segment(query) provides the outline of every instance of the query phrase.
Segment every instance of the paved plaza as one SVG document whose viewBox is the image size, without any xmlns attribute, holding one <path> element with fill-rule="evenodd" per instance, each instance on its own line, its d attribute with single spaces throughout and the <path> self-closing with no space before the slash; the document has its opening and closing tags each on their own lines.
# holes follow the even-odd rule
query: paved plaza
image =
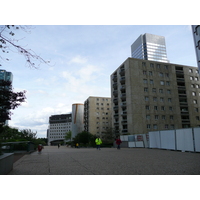
<svg viewBox="0 0 200 200">
<path fill-rule="evenodd" d="M 58 146 L 45 146 L 41 154 L 35 152 L 25 155 L 14 163 L 13 169 L 8 175 L 200 175 L 200 153 L 182 152 L 156 149 L 134 148 L 123 148 L 120 150 L 113 148 L 102 148 L 101 150 L 97 150 L 94 148 L 79 148 L 79 149 L 62 146 L 58 149 Z"/>
</svg>

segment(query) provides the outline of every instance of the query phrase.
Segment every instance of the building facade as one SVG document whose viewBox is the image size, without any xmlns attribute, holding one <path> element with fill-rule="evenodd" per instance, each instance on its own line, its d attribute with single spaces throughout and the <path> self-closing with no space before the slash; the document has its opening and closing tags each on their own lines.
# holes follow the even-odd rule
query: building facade
<svg viewBox="0 0 200 200">
<path fill-rule="evenodd" d="M 200 25 L 192 25 L 192 29 L 194 41 L 195 51 L 196 52 L 197 64 L 199 71 L 200 73 Z"/>
<path fill-rule="evenodd" d="M 90 96 L 89 98 L 85 100 L 84 105 L 84 130 L 94 135 L 97 135 L 101 137 L 110 129 L 111 129 L 111 98 L 109 97 L 96 97 Z"/>
<path fill-rule="evenodd" d="M 166 46 L 165 42 L 165 38 L 162 36 L 155 35 L 147 33 L 144 34 L 139 36 L 135 42 L 131 45 L 131 57 L 145 60 L 150 60 L 162 62 L 169 62 L 167 58 Z"/>
<path fill-rule="evenodd" d="M 61 143 L 65 141 L 65 137 L 66 133 L 72 130 L 72 115 L 70 114 L 62 114 L 60 115 L 53 115 L 49 117 L 49 127 L 47 131 L 48 145 L 55 145 L 59 143 Z"/>
<path fill-rule="evenodd" d="M 200 83 L 198 69 L 194 67 L 180 65 L 169 63 L 144 60 L 132 58 L 128 58 L 111 76 L 111 89 L 112 95 L 111 99 L 112 113 L 112 126 L 117 134 L 142 134 L 151 131 L 175 129 L 200 126 Z"/>
</svg>

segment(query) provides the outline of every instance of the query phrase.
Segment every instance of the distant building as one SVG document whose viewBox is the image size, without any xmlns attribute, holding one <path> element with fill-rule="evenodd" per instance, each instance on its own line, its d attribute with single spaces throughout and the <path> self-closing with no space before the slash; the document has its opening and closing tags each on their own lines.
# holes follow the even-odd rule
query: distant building
<svg viewBox="0 0 200 200">
<path fill-rule="evenodd" d="M 150 131 L 167 130 L 200 126 L 200 78 L 198 72 L 198 68 L 187 66 L 169 63 L 138 59 L 133 58 L 129 58 L 113 72 L 111 76 L 112 112 L 112 126 L 117 134 L 140 134 L 147 133 Z"/>
<path fill-rule="evenodd" d="M 84 129 L 84 119 L 83 121 L 84 113 L 84 104 L 78 103 L 74 103 L 76 104 L 72 104 L 72 138 L 74 138 L 77 134 L 82 132 Z"/>
<path fill-rule="evenodd" d="M 192 25 L 193 36 L 194 40 L 195 49 L 197 61 L 197 65 L 200 73 L 200 25 Z"/>
<path fill-rule="evenodd" d="M 155 35 L 147 33 L 143 34 L 145 35 L 140 35 L 137 39 L 131 46 L 131 57 L 145 60 L 149 60 L 163 62 L 169 62 L 167 58 L 166 46 L 165 42 L 165 38 L 162 36 Z"/>
<path fill-rule="evenodd" d="M 12 83 L 13 79 L 13 74 L 10 72 L 8 72 L 5 70 L 0 69 L 0 82 L 3 81 L 8 81 Z M 3 122 L 0 122 L 1 123 L 8 125 L 8 120 L 7 120 Z M 0 86 L 1 88 L 1 84 Z"/>
<path fill-rule="evenodd" d="M 97 135 L 101 137 L 110 129 L 111 129 L 111 98 L 109 97 L 96 97 L 90 96 L 89 98 L 85 100 L 84 105 L 84 130 L 94 135 Z"/>
<path fill-rule="evenodd" d="M 48 145 L 55 145 L 61 143 L 65 141 L 65 137 L 66 133 L 72 130 L 71 128 L 72 120 L 72 115 L 70 114 L 63 114 L 59 115 L 53 115 L 49 117 L 49 127 L 47 131 Z"/>
</svg>

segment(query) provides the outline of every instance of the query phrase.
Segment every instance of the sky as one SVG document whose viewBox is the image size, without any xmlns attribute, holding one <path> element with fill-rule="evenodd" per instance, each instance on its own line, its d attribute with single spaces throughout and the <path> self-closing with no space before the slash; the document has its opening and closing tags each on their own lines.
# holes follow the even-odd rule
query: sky
<svg viewBox="0 0 200 200">
<path fill-rule="evenodd" d="M 127 58 L 131 56 L 131 44 L 138 38 L 140 34 L 149 33 L 164 36 L 166 44 L 167 56 L 171 63 L 179 64 L 197 67 L 196 58 L 191 27 L 190 25 L 32 25 L 28 32 L 21 31 L 17 31 L 15 37 L 20 45 L 35 52 L 45 60 L 49 60 L 50 64 L 42 64 L 36 69 L 27 68 L 24 56 L 14 52 L 9 53 L 10 62 L 4 62 L 1 68 L 13 73 L 13 85 L 14 91 L 19 91 L 26 90 L 27 101 L 13 111 L 12 119 L 9 121 L 9 125 L 21 129 L 30 129 L 35 132 L 37 131 L 37 138 L 46 137 L 47 128 L 50 115 L 71 113 L 73 103 L 83 103 L 90 96 L 111 97 L 110 76 Z"/>
</svg>

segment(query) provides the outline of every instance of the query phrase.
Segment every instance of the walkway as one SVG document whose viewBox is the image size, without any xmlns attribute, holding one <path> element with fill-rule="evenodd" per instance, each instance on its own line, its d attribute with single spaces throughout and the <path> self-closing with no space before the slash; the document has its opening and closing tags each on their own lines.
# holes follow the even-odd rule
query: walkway
<svg viewBox="0 0 200 200">
<path fill-rule="evenodd" d="M 100 151 L 93 148 L 82 148 L 78 149 L 61 146 L 58 150 L 58 146 L 46 146 L 41 154 L 35 152 L 24 156 L 14 163 L 13 169 L 8 175 L 179 175 L 200 175 L 200 153 L 181 152 L 164 150 L 155 149 L 133 148 L 124 148 L 120 150 L 113 148 L 104 148 Z"/>
</svg>

